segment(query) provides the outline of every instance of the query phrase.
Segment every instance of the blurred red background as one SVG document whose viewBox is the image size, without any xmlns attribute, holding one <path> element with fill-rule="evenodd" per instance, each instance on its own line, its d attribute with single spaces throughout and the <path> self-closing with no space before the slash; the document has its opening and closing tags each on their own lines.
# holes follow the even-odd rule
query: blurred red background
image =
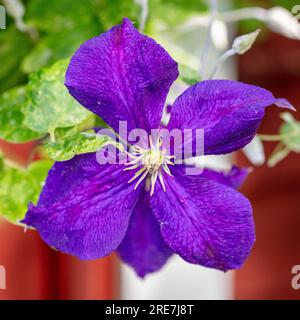
<svg viewBox="0 0 300 320">
<path fill-rule="evenodd" d="M 254 208 L 256 228 L 256 242 L 252 253 L 243 268 L 236 273 L 235 296 L 239 299 L 300 299 L 300 291 L 292 289 L 291 282 L 292 277 L 291 270 L 294 265 L 300 264 L 300 172 L 299 168 L 300 158 L 299 154 L 290 153 L 288 157 L 272 169 L 265 166 L 255 169 L 246 182 L 242 190 L 250 199 Z M 255 46 L 246 54 L 240 57 L 239 64 L 239 80 L 258 85 L 270 90 L 277 97 L 286 97 L 299 111 L 300 107 L 300 41 L 295 41 L 273 34 L 264 42 Z M 280 122 L 279 113 L 283 111 L 270 107 L 260 129 L 260 133 L 278 133 Z M 268 157 L 276 144 L 272 143 L 265 143 L 266 153 Z M 240 154 L 240 165 L 249 165 L 248 161 Z M 297 111 L 294 116 L 300 119 Z"/>
</svg>

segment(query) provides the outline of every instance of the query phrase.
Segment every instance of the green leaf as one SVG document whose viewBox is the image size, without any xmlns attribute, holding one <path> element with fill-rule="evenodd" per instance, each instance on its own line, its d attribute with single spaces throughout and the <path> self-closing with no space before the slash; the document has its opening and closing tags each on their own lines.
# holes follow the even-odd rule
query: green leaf
<svg viewBox="0 0 300 320">
<path fill-rule="evenodd" d="M 43 67 L 51 65 L 58 60 L 71 57 L 75 51 L 84 41 L 97 35 L 104 31 L 98 19 L 95 0 L 59 0 L 50 0 L 45 3 L 45 0 L 31 0 L 28 5 L 25 19 L 27 23 L 32 25 L 40 31 L 40 37 L 39 41 L 33 50 L 26 56 L 22 62 L 22 70 L 27 73 L 36 71 Z"/>
<path fill-rule="evenodd" d="M 48 172 L 52 164 L 52 162 L 48 160 L 41 160 L 33 163 L 26 169 L 28 170 L 10 167 L 6 165 L 3 166 L 0 172 L 0 214 L 12 222 L 16 223 L 23 218 L 27 210 L 28 205 L 31 201 L 36 204 L 44 182 Z"/>
<path fill-rule="evenodd" d="M 55 138 L 58 139 L 62 139 L 68 136 L 70 136 L 80 132 L 93 129 L 95 127 L 96 117 L 93 113 L 89 117 L 82 122 L 77 125 L 71 127 L 59 128 L 55 131 Z"/>
<path fill-rule="evenodd" d="M 25 56 L 29 53 L 33 45 L 30 40 L 28 36 L 20 32 L 12 25 L 5 30 L 0 30 L 0 61 L 1 65 L 0 70 L 0 92 L 4 92 L 11 87 L 16 85 L 23 81 L 25 78 L 24 74 L 20 71 L 20 63 Z"/>
<path fill-rule="evenodd" d="M 34 72 L 46 66 L 49 66 L 55 62 L 62 59 L 70 58 L 83 42 L 84 42 L 88 39 L 93 37 L 100 33 L 100 29 L 97 25 L 93 24 L 88 26 L 85 28 L 70 30 L 63 30 L 56 34 L 50 34 L 42 37 L 36 46 L 23 60 L 21 66 L 23 72 L 28 73 Z"/>
<path fill-rule="evenodd" d="M 179 64 L 179 79 L 183 81 L 185 83 L 191 86 L 201 81 L 201 79 L 198 72 L 194 69 L 182 64 Z"/>
<path fill-rule="evenodd" d="M 29 128 L 24 125 L 24 116 L 21 110 L 21 108 L 24 104 L 26 100 L 26 89 L 25 85 L 20 87 L 16 87 L 6 92 L 0 96 L 0 138 L 10 142 L 18 143 L 32 140 L 40 138 L 42 135 L 29 129 Z"/>
<path fill-rule="evenodd" d="M 23 109 L 25 116 L 25 124 L 34 131 L 42 133 L 48 133 L 53 137 L 56 128 L 65 127 L 69 127 L 80 123 L 87 119 L 91 114 L 88 110 L 82 107 L 69 93 L 67 89 L 64 85 L 65 73 L 68 63 L 65 59 L 56 63 L 51 67 L 40 71 L 32 75 L 29 82 L 28 87 L 27 103 Z"/>
<path fill-rule="evenodd" d="M 41 31 L 49 33 L 58 33 L 63 30 L 70 30 L 79 25 L 83 29 L 94 22 L 96 16 L 96 12 L 94 2 L 98 2 L 93 0 L 53 0 L 32 0 L 28 2 L 25 19 L 28 23 L 33 25 Z"/>
<path fill-rule="evenodd" d="M 79 132 L 63 137 L 59 139 L 55 142 L 51 142 L 44 145 L 46 151 L 51 159 L 58 161 L 64 161 L 72 159 L 76 155 L 93 152 L 95 152 L 104 147 L 110 144 L 117 145 L 115 141 L 108 136 L 102 135 L 98 135 L 91 130 L 87 132 Z"/>
<path fill-rule="evenodd" d="M 280 129 L 280 135 L 282 136 L 281 140 L 284 145 L 288 147 L 291 151 L 298 152 L 300 152 L 300 123 L 295 121 L 296 122 L 288 122 L 283 124 Z"/>
<path fill-rule="evenodd" d="M 4 166 L 4 161 L 2 156 L 0 153 L 0 172 L 3 170 Z"/>
<path fill-rule="evenodd" d="M 130 19 L 134 22 L 136 27 L 138 27 L 138 22 L 140 15 L 140 6 L 136 4 L 134 0 L 125 1 L 123 0 L 113 0 L 115 1 L 107 0 L 103 0 L 99 1 L 95 1 L 96 12 L 103 27 L 105 31 L 106 30 L 120 23 L 125 16 Z"/>
<path fill-rule="evenodd" d="M 40 31 L 40 37 L 39 41 L 35 47 L 25 58 L 22 62 L 22 70 L 27 73 L 36 71 L 43 67 L 48 66 L 61 59 L 70 58 L 78 47 L 85 41 L 99 34 L 104 31 L 98 19 L 96 7 L 96 2 L 93 0 L 50 0 L 46 2 L 43 0 L 31 0 L 28 5 L 25 18 L 27 23 L 32 25 Z"/>
</svg>

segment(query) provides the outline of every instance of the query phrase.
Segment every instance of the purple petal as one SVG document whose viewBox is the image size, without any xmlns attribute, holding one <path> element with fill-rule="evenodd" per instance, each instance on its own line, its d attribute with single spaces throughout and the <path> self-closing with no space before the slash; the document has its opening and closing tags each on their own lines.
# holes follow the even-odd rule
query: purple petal
<svg viewBox="0 0 300 320">
<path fill-rule="evenodd" d="M 275 103 L 278 107 L 283 108 L 289 109 L 293 111 L 296 111 L 295 107 L 287 100 L 283 98 L 279 98 L 277 99 L 276 99 Z"/>
<path fill-rule="evenodd" d="M 73 56 L 66 74 L 66 85 L 73 96 L 85 107 L 98 115 L 111 126 L 114 130 L 118 131 L 119 121 L 127 121 L 128 129 L 140 128 L 148 130 L 152 128 L 157 128 L 160 122 L 165 101 L 169 88 L 179 75 L 177 65 L 163 48 L 152 39 L 139 33 L 128 19 L 124 19 L 122 23 L 103 34 L 89 40 L 82 45 Z"/>
<path fill-rule="evenodd" d="M 95 259 L 106 255 L 117 248 L 124 237 L 128 226 L 130 217 L 140 192 L 133 192 L 132 186 L 127 183 L 132 174 L 124 173 L 122 165 L 99 165 L 96 161 L 96 154 L 84 154 L 76 157 L 69 161 L 56 163 L 50 171 L 37 206 L 30 205 L 25 218 L 22 222 L 37 229 L 44 241 L 62 252 L 74 255 L 82 259 Z"/>
<path fill-rule="evenodd" d="M 286 100 L 280 99 L 275 99 L 271 92 L 259 87 L 229 80 L 208 80 L 197 84 L 186 90 L 175 102 L 172 109 L 171 118 L 168 128 L 172 129 L 176 128 L 181 129 L 204 129 L 204 154 L 225 154 L 240 149 L 249 143 L 253 138 L 262 120 L 265 113 L 265 108 L 276 103 L 283 107 L 291 108 L 291 106 Z"/>
<path fill-rule="evenodd" d="M 255 239 L 254 225 L 251 204 L 244 196 L 233 189 L 200 176 L 190 176 L 186 175 L 175 167 L 172 171 L 174 177 L 166 177 L 165 181 L 166 187 L 166 193 L 158 183 L 155 192 L 151 199 L 151 206 L 154 215 L 160 223 L 162 236 L 170 248 L 184 259 L 189 262 L 224 271 L 239 268 L 249 255 Z"/>
<path fill-rule="evenodd" d="M 196 174 L 198 170 L 198 176 L 212 180 L 235 189 L 239 189 L 244 182 L 248 175 L 251 171 L 251 169 L 244 168 L 240 168 L 234 165 L 229 171 L 217 171 L 210 169 L 206 169 L 208 168 L 203 169 L 200 167 L 181 165 L 176 165 L 176 171 L 180 171 L 182 175 L 186 174 L 186 169 L 193 169 L 193 174 Z"/>
<path fill-rule="evenodd" d="M 152 211 L 149 206 L 149 194 L 144 193 L 136 205 L 131 217 L 128 229 L 125 237 L 118 249 L 118 252 L 123 261 L 133 267 L 138 275 L 143 278 L 147 274 L 159 270 L 166 262 L 172 253 L 163 240 L 160 231 L 158 223 L 152 214 Z"/>
<path fill-rule="evenodd" d="M 248 175 L 250 171 L 249 169 L 244 168 L 240 168 L 236 166 L 234 166 L 227 172 L 220 172 L 209 169 L 204 169 L 202 175 L 201 173 L 201 177 L 209 179 L 235 189 L 239 189 L 244 182 Z"/>
</svg>

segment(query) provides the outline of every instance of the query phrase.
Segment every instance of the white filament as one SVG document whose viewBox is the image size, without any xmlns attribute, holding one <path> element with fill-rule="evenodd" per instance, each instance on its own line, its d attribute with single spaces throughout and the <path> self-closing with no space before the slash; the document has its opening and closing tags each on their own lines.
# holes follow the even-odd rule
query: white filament
<svg viewBox="0 0 300 320">
<path fill-rule="evenodd" d="M 149 149 L 144 149 L 138 146 L 132 147 L 132 152 L 127 154 L 132 160 L 124 165 L 127 166 L 123 171 L 133 170 L 141 167 L 128 182 L 129 183 L 133 182 L 134 180 L 138 179 L 134 187 L 135 191 L 141 183 L 146 179 L 147 179 L 146 187 L 148 187 L 150 192 L 151 197 L 153 195 L 156 183 L 158 179 L 164 191 L 166 191 L 166 189 L 163 176 L 163 172 L 170 176 L 172 176 L 168 165 L 175 165 L 171 160 L 175 158 L 174 156 L 166 155 L 166 151 L 162 147 L 162 141 L 160 136 L 155 143 L 153 143 L 151 135 L 149 137 Z"/>
</svg>

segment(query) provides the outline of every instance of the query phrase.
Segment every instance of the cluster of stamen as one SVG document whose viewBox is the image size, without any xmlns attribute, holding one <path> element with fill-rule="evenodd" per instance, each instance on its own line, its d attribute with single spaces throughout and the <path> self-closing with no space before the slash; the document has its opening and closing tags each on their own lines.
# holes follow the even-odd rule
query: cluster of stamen
<svg viewBox="0 0 300 320">
<path fill-rule="evenodd" d="M 155 142 L 153 143 L 151 135 L 149 137 L 149 149 L 144 149 L 138 146 L 133 146 L 131 152 L 127 154 L 132 160 L 124 165 L 128 167 L 123 171 L 134 170 L 140 168 L 128 182 L 130 183 L 137 179 L 137 181 L 134 187 L 135 191 L 140 184 L 140 183 L 146 180 L 146 189 L 150 191 L 150 195 L 153 195 L 156 182 L 159 181 L 164 191 L 166 191 L 165 184 L 163 178 L 163 172 L 170 176 L 172 176 L 168 165 L 174 165 L 174 163 L 170 160 L 174 160 L 175 156 L 166 155 L 166 150 L 162 148 L 162 140 L 159 136 Z"/>
</svg>

